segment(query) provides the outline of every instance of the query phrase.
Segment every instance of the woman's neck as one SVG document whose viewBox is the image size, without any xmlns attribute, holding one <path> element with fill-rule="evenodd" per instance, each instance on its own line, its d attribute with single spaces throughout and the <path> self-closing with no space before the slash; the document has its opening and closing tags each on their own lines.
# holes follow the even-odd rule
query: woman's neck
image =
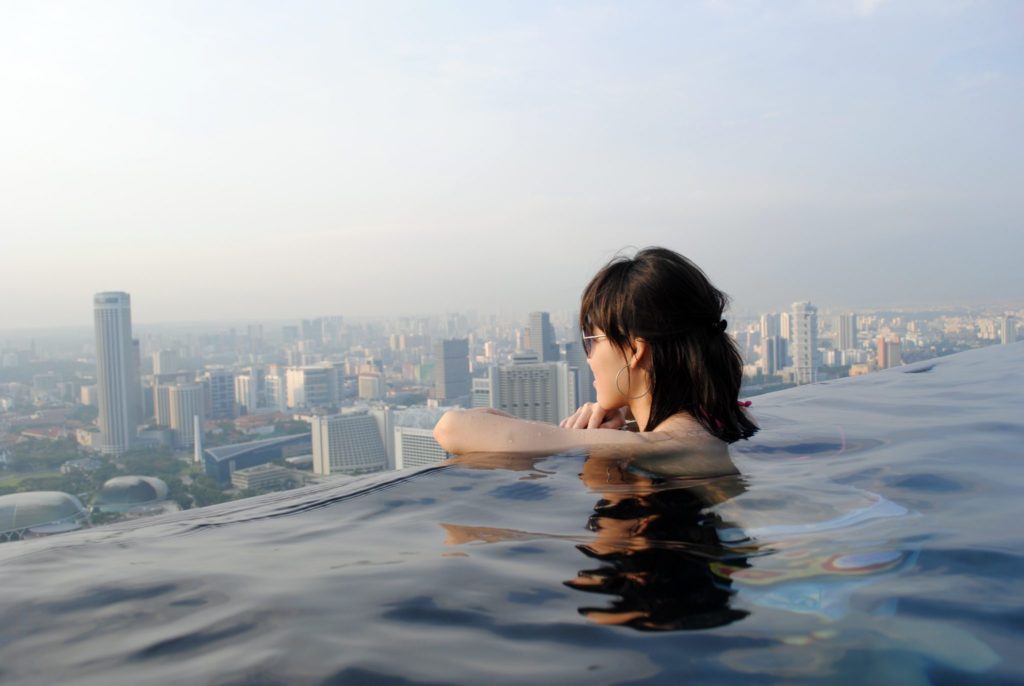
<svg viewBox="0 0 1024 686">
<path fill-rule="evenodd" d="M 635 421 L 636 421 L 638 430 L 642 432 L 646 430 L 651 413 L 652 402 L 651 402 L 650 393 L 641 398 L 635 399 L 629 401 L 629 411 Z"/>
</svg>

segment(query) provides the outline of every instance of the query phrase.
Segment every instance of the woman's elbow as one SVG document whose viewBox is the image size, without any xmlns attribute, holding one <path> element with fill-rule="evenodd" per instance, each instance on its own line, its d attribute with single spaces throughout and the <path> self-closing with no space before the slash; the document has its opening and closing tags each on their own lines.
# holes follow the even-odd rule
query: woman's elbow
<svg viewBox="0 0 1024 686">
<path fill-rule="evenodd" d="M 453 425 L 455 422 L 455 411 L 450 410 L 443 415 L 434 427 L 433 434 L 434 438 L 443 450 L 453 454 L 457 453 L 456 446 L 453 439 L 454 437 Z"/>
</svg>

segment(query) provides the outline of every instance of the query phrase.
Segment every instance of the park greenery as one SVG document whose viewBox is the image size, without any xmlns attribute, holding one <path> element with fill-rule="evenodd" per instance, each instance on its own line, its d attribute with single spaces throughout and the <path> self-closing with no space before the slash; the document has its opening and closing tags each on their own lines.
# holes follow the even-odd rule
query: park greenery
<svg viewBox="0 0 1024 686">
<path fill-rule="evenodd" d="M 116 458 L 86 452 L 80 449 L 72 438 L 55 440 L 32 439 L 20 441 L 7 449 L 8 459 L 6 470 L 0 472 L 0 495 L 31 491 L 62 491 L 76 496 L 87 505 L 107 480 L 120 475 L 152 476 L 162 479 L 168 486 L 170 498 L 182 509 L 205 506 L 262 493 L 254 490 L 246 490 L 234 495 L 225 492 L 219 483 L 185 456 L 175 455 L 170 449 L 154 449 L 132 450 Z M 63 464 L 91 457 L 91 464 L 59 471 Z M 105 513 L 94 513 L 94 524 L 111 521 L 121 516 Z"/>
</svg>

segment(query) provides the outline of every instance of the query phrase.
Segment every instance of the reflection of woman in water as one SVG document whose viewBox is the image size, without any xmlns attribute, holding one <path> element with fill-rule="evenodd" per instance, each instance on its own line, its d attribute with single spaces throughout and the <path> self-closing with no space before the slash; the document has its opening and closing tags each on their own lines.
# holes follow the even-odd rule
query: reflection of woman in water
<svg viewBox="0 0 1024 686">
<path fill-rule="evenodd" d="M 557 427 L 518 419 L 489 408 L 447 412 L 435 428 L 435 437 L 444 449 L 455 454 L 490 453 L 456 460 L 469 468 L 507 467 L 498 453 L 550 454 L 583 447 L 588 453 L 580 479 L 601 496 L 587 524 L 596 537 L 578 549 L 602 564 L 565 583 L 578 590 L 612 595 L 618 598 L 609 608 L 579 608 L 592 621 L 650 630 L 697 628 L 726 624 L 745 614 L 728 608 L 729 583 L 713 577 L 708 564 L 728 555 L 733 566 L 745 564 L 719 543 L 714 518 L 701 511 L 742 491 L 742 483 L 725 447 L 729 443 L 751 435 L 758 429 L 738 404 L 742 361 L 721 317 L 728 300 L 692 262 L 665 248 L 648 248 L 631 259 L 617 258 L 600 270 L 584 291 L 580 312 L 582 343 L 595 378 L 597 402 L 585 404 Z M 450 543 L 532 537 L 528 532 L 444 524 Z"/>
<path fill-rule="evenodd" d="M 592 455 L 585 462 L 580 477 L 587 486 L 605 496 L 595 504 L 587 526 L 596 535 L 594 541 L 576 547 L 585 555 L 600 563 L 592 569 L 581 570 L 575 579 L 564 583 L 574 589 L 617 597 L 607 607 L 579 607 L 579 612 L 596 623 L 621 625 L 648 631 L 698 629 L 725 625 L 745 616 L 746 612 L 729 607 L 730 584 L 712 573 L 710 564 L 723 561 L 738 569 L 747 567 L 743 551 L 723 547 L 717 533 L 723 523 L 705 509 L 744 492 L 743 479 L 737 474 L 709 479 L 670 478 L 660 479 L 633 472 L 632 463 Z"/>
<path fill-rule="evenodd" d="M 751 435 L 758 429 L 738 404 L 742 370 L 741 358 L 722 318 L 728 297 L 712 285 L 701 270 L 683 256 L 663 248 L 647 248 L 631 259 L 618 257 L 601 269 L 584 290 L 580 311 L 580 326 L 584 350 L 595 378 L 597 402 L 584 404 L 558 427 L 521 420 L 489 408 L 446 412 L 435 428 L 435 437 L 445 450 L 458 454 L 474 452 L 557 452 L 578 447 L 613 446 L 637 455 L 677 448 L 702 457 L 683 464 L 673 459 L 671 467 L 691 476 L 733 473 L 724 445 Z M 635 421 L 635 431 L 620 431 L 628 426 L 627 419 Z"/>
<path fill-rule="evenodd" d="M 636 460 L 593 448 L 582 464 L 580 478 L 590 491 L 601 494 L 585 524 L 592 535 L 581 541 L 579 536 L 443 522 L 447 545 L 552 539 L 566 539 L 577 542 L 576 548 L 594 563 L 563 584 L 577 590 L 614 598 L 603 606 L 591 601 L 577 610 L 594 623 L 625 626 L 646 631 L 701 629 L 724 625 L 742 618 L 748 613 L 730 607 L 729 599 L 733 593 L 729 579 L 712 573 L 715 563 L 737 571 L 747 567 L 746 557 L 757 547 L 724 546 L 718 537 L 719 528 L 731 526 L 706 509 L 744 492 L 743 478 L 737 474 L 708 478 L 656 477 L 646 468 L 637 468 Z M 544 478 L 544 470 L 536 466 L 541 457 L 519 454 L 478 453 L 455 458 L 451 463 L 469 469 L 497 469 L 530 472 L 524 479 Z M 680 455 L 674 458 L 683 465 L 694 456 Z M 673 458 L 666 454 L 659 463 L 669 465 Z"/>
</svg>

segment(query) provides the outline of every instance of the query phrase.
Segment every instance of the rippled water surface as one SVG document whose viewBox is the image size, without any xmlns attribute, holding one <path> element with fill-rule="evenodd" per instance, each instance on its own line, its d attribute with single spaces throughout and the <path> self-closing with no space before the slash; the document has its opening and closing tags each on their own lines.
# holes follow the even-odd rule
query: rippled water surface
<svg viewBox="0 0 1024 686">
<path fill-rule="evenodd" d="M 39 540 L 0 545 L 0 682 L 7 684 L 384 684 L 425 683 L 504 684 L 749 683 L 1002 683 L 1023 681 L 1024 575 L 1022 535 L 1024 343 L 967 353 L 929 363 L 757 398 L 752 409 L 764 431 L 730 449 L 741 475 L 707 479 L 677 477 L 694 455 L 677 456 L 666 471 L 607 456 L 572 454 L 535 458 L 491 455 L 423 471 L 391 473 Z"/>
</svg>

